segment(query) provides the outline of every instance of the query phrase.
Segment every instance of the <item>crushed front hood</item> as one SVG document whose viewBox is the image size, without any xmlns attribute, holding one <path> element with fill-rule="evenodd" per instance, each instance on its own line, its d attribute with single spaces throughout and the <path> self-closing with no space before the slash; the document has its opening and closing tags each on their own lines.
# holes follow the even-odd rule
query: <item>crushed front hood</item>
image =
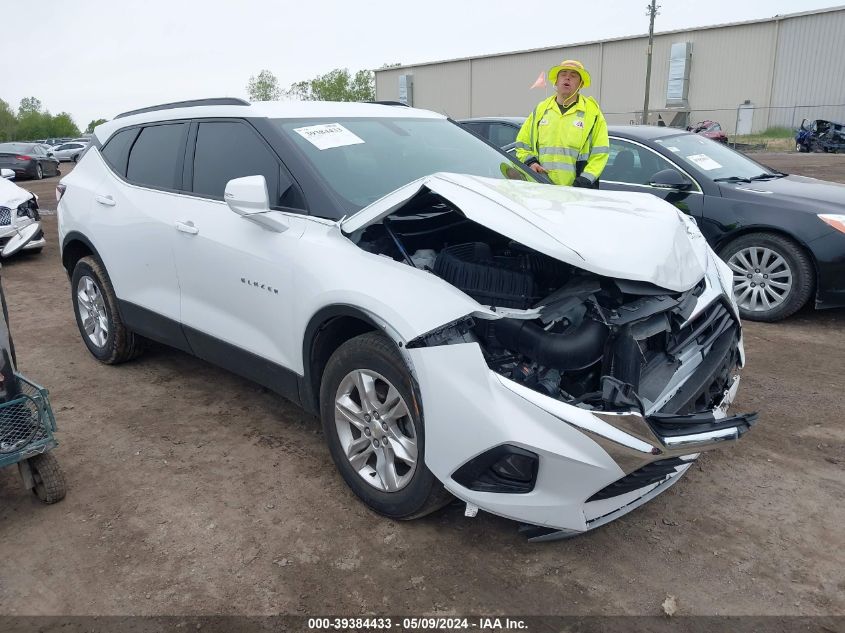
<svg viewBox="0 0 845 633">
<path fill-rule="evenodd" d="M 0 178 L 0 205 L 12 209 L 16 209 L 19 205 L 33 197 L 33 194 L 4 178 Z"/>
<path fill-rule="evenodd" d="M 651 194 L 586 190 L 582 189 L 448 173 L 437 173 L 402 187 L 341 222 L 343 233 L 352 233 L 389 215 L 424 188 L 431 190 L 449 201 L 468 218 L 537 251 L 582 269 L 609 277 L 648 282 L 673 291 L 687 291 L 703 278 L 707 265 L 707 245 L 701 233 L 672 206 Z"/>
</svg>

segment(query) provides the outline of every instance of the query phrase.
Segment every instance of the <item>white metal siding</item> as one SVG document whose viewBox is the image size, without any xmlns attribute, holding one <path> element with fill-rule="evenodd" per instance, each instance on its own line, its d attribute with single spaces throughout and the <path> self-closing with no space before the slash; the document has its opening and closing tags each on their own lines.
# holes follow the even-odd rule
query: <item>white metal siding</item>
<svg viewBox="0 0 845 633">
<path fill-rule="evenodd" d="M 834 108 L 800 108 L 802 104 L 824 105 L 845 103 L 845 9 L 840 8 L 790 17 L 655 35 L 649 107 L 653 123 L 660 112 L 668 124 L 674 113 L 665 109 L 670 46 L 676 42 L 692 42 L 689 96 L 690 120 L 717 119 L 728 133 L 734 132 L 738 105 L 748 100 L 754 105 L 753 132 L 775 125 L 796 126 L 803 117 L 845 120 L 845 105 Z M 584 93 L 596 97 L 611 124 L 638 121 L 641 115 L 645 74 L 647 38 L 641 36 L 582 45 L 495 55 L 376 72 L 376 86 L 378 99 L 397 99 L 399 74 L 414 73 L 414 105 L 449 114 L 454 117 L 526 115 L 539 100 L 552 94 L 552 88 L 529 90 L 539 73 L 564 59 L 580 59 L 592 75 L 593 86 Z"/>
<path fill-rule="evenodd" d="M 782 106 L 773 109 L 770 118 L 770 125 L 798 126 L 803 118 L 814 119 L 822 117 L 845 122 L 845 89 L 845 10 L 798 17 L 783 21 L 780 26 L 775 72 L 775 83 L 772 98 L 772 106 Z M 801 107 L 808 105 L 840 107 Z"/>
<path fill-rule="evenodd" d="M 553 87 L 530 89 L 541 72 L 545 75 L 550 68 L 566 59 L 580 59 L 591 75 L 592 87 L 584 91 L 584 95 L 596 95 L 600 80 L 599 60 L 600 44 L 590 46 L 556 49 L 532 53 L 482 58 L 472 60 L 472 83 L 471 104 L 472 116 L 527 116 L 539 101 L 553 94 Z"/>
<path fill-rule="evenodd" d="M 376 72 L 375 77 L 376 100 L 392 100 L 394 101 L 399 99 L 399 77 L 403 74 L 407 74 L 413 71 L 405 70 L 384 70 Z"/>
</svg>

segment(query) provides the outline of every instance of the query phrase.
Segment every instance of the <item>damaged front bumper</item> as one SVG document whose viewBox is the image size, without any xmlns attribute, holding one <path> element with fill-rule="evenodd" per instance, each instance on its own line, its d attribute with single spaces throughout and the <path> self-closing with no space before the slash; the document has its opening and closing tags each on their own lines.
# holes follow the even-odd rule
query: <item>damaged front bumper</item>
<svg viewBox="0 0 845 633">
<path fill-rule="evenodd" d="M 47 244 L 39 221 L 25 219 L 14 225 L 0 225 L 0 256 L 4 257 L 8 257 L 18 252 L 41 249 Z"/>
<path fill-rule="evenodd" d="M 527 524 L 524 533 L 534 541 L 569 537 L 598 527 L 638 507 L 675 483 L 701 452 L 720 447 L 741 437 L 757 419 L 755 414 L 728 417 L 727 411 L 737 392 L 740 377 L 733 376 L 718 405 L 711 410 L 692 414 L 661 414 L 651 410 L 608 412 L 573 406 L 512 381 L 488 368 L 478 344 L 469 343 L 407 349 L 425 406 L 426 464 L 452 494 L 477 508 Z M 516 460 L 537 460 L 531 484 L 502 493 L 481 476 L 475 483 L 466 480 L 466 464 L 485 463 L 486 455 L 501 455 L 504 451 L 517 456 Z M 502 470 L 517 462 L 503 462 Z"/>
</svg>

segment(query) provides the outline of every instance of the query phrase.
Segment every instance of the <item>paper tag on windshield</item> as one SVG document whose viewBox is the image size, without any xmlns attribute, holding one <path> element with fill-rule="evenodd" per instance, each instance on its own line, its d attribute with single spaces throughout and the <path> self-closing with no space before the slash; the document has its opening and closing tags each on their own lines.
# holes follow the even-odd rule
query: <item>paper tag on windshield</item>
<svg viewBox="0 0 845 633">
<path fill-rule="evenodd" d="M 686 158 L 694 163 L 702 169 L 707 171 L 721 168 L 723 166 L 705 154 L 688 155 Z"/>
<path fill-rule="evenodd" d="M 338 123 L 330 123 L 299 128 L 295 128 L 293 131 L 299 134 L 320 150 L 365 143 L 365 141 L 340 124 Z"/>
</svg>

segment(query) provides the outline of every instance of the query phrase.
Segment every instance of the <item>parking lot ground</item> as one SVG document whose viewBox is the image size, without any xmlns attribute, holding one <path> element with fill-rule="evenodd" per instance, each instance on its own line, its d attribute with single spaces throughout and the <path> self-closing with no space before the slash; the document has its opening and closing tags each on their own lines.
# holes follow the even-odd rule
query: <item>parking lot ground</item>
<svg viewBox="0 0 845 633">
<path fill-rule="evenodd" d="M 55 215 L 43 221 L 48 243 L 42 254 L 3 261 L 2 276 L 21 371 L 50 389 L 59 426 L 57 455 L 68 478 L 68 498 L 53 506 L 43 506 L 21 489 L 16 469 L 0 470 L 0 614 L 384 614 L 659 614 L 666 595 L 676 595 L 679 615 L 845 615 L 845 402 L 845 310 L 805 311 L 780 324 L 745 323 L 746 366 L 735 411 L 760 411 L 760 423 L 734 447 L 704 455 L 679 484 L 646 505 L 604 528 L 568 541 L 530 545 L 518 535 L 513 522 L 482 513 L 470 520 L 458 503 L 433 516 L 413 522 L 394 522 L 371 513 L 347 489 L 331 462 L 316 420 L 281 398 L 231 374 L 176 351 L 156 345 L 134 362 L 111 368 L 95 362 L 81 342 L 71 309 L 69 285 L 58 258 Z M 845 157 L 828 155 L 755 155 L 773 167 L 845 182 Z M 21 183 L 42 192 L 42 207 L 47 208 L 55 182 Z"/>
</svg>

